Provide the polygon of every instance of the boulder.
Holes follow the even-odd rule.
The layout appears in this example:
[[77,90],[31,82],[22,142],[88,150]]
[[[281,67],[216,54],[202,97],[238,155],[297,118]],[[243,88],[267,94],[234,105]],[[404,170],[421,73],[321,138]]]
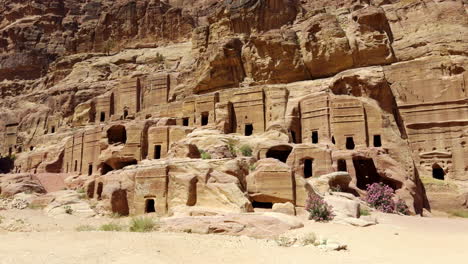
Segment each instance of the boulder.
[[289,218],[283,214],[268,215],[256,214],[229,214],[222,216],[202,216],[180,217],[173,217],[162,219],[163,226],[163,230],[170,231],[185,232],[207,234],[213,233],[218,234],[233,235],[238,236],[243,235],[258,238],[271,238],[292,229],[303,227],[303,224],[298,220],[291,217]]
[[292,203],[288,202],[286,203],[274,203],[272,209],[272,211],[277,213],[281,213],[294,216],[295,215],[296,215],[295,207]]
[[351,217],[358,218],[360,215],[360,206],[359,202],[336,196],[331,195],[327,195],[324,197],[324,201],[328,203],[333,208],[333,212],[337,218],[347,217]]

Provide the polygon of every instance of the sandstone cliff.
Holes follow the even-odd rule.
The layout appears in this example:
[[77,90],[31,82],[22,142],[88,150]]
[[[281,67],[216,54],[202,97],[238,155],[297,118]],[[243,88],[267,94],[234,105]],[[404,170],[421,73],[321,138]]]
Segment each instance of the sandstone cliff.
[[[468,4],[463,0],[244,0],[240,1],[128,0],[52,0],[1,0],[0,8],[0,154],[15,159],[10,172],[25,173],[65,173],[71,176],[71,184],[86,186],[89,198],[104,199],[108,208],[126,214],[145,213],[149,202],[159,214],[172,214],[186,210],[217,210],[248,212],[254,208],[287,202],[303,207],[314,178],[338,171],[347,171],[352,179],[346,191],[364,197],[367,183],[383,182],[396,189],[396,193],[418,214],[434,205],[439,209],[465,206],[468,189],[468,108],[467,104]],[[453,186],[448,190],[436,186],[445,184]]]

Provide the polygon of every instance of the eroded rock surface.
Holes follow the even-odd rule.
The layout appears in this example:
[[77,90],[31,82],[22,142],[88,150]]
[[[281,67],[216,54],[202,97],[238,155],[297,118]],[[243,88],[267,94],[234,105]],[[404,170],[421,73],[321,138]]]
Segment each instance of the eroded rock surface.
[[[5,0],[0,11],[0,172],[20,174],[0,176],[1,194],[12,195],[19,192],[53,192],[65,188],[82,189],[103,209],[124,215],[156,212],[160,215],[239,213],[278,209],[288,202],[287,214],[295,207],[304,207],[310,191],[323,195],[337,190],[363,199],[368,184],[382,182],[394,188],[397,197],[405,201],[415,214],[430,209],[444,209],[447,203],[437,203],[439,197],[458,197],[456,208],[466,206],[468,171],[468,134],[467,79],[468,21],[466,2],[462,0],[414,1],[383,0],[377,1],[325,0],[165,1],[131,1]],[[426,196],[428,178],[442,184],[433,184]],[[448,191],[440,186],[451,184]]]

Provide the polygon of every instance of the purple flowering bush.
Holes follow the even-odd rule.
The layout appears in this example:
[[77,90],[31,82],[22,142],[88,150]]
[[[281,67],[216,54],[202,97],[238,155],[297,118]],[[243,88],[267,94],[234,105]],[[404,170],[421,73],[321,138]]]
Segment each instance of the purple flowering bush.
[[309,220],[314,220],[320,222],[324,222],[332,220],[334,217],[334,215],[332,211],[332,207],[325,202],[320,196],[313,194],[309,194],[309,196],[306,202],[306,209],[309,213]]
[[387,213],[400,213],[405,215],[409,214],[409,208],[403,200],[399,199],[396,203],[393,199],[394,195],[394,190],[389,186],[382,183],[374,183],[367,186],[367,192],[366,201],[371,206],[382,212]]
[[380,183],[367,184],[367,193],[366,202],[376,209],[385,213],[393,213],[395,208],[395,204],[392,198],[394,193],[393,189],[387,185]]

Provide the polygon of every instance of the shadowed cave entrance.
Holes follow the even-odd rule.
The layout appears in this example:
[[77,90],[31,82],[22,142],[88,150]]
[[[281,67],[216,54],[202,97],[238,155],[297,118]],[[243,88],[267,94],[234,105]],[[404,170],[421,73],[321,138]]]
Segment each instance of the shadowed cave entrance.
[[383,183],[389,186],[394,190],[401,188],[401,183],[387,179],[383,177],[378,173],[374,163],[372,159],[368,158],[357,157],[353,159],[353,163],[356,173],[357,184],[356,184],[358,188],[362,190],[366,190],[368,184],[379,183]]
[[305,159],[304,162],[304,169],[303,167],[304,178],[308,178],[313,176],[313,159]]
[[292,150],[292,147],[287,145],[281,145],[272,147],[267,151],[266,156],[268,158],[273,158],[285,163],[286,163],[287,160]]
[[263,202],[253,201],[252,204],[253,207],[256,208],[268,209],[272,209],[273,205],[273,203],[269,202]]
[[107,130],[107,134],[108,142],[110,144],[122,143],[125,144],[127,139],[126,131],[125,126],[121,125],[115,125],[117,126],[113,126]]
[[441,180],[444,180],[445,178],[445,173],[442,167],[441,167],[437,163],[432,166],[432,174],[433,178]]
[[338,171],[342,171],[345,172],[347,171],[347,167],[346,160],[342,159],[339,159],[337,163],[337,167]]
[[117,190],[112,193],[111,198],[111,203],[112,211],[113,213],[117,213],[122,216],[126,216],[129,214],[129,210],[126,190]]
[[102,198],[103,187],[103,183],[101,182],[99,182],[97,188],[96,195],[97,193],[97,200],[101,200]]
[[146,199],[145,204],[145,213],[152,213],[156,212],[155,205],[155,200],[153,199]]
[[95,183],[95,181],[92,181],[88,184],[87,189],[87,197],[91,199],[94,197]]

